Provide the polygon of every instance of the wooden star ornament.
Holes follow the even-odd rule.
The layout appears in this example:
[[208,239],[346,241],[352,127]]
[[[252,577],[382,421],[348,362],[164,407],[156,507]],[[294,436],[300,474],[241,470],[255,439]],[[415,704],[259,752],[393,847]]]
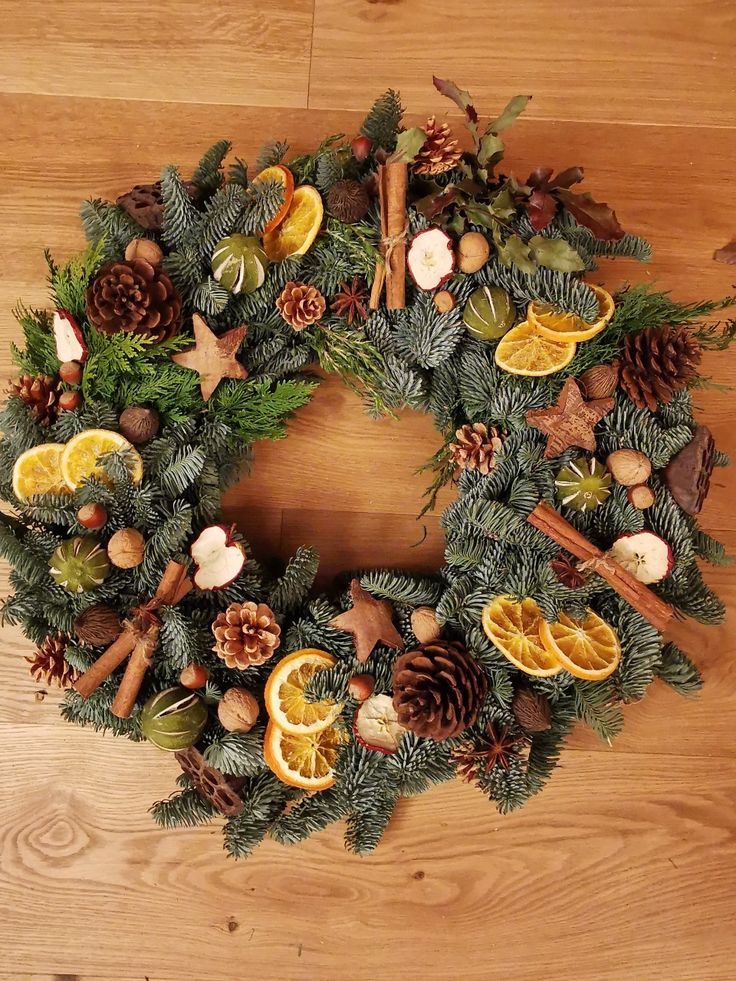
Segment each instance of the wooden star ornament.
[[596,448],[594,426],[614,408],[614,398],[609,398],[585,401],[578,385],[574,378],[568,378],[561,392],[556,404],[545,409],[531,410],[526,413],[526,420],[528,424],[546,434],[548,438],[544,456],[549,458],[559,455],[567,449],[574,446],[593,452]]
[[391,605],[388,601],[375,599],[370,593],[361,586],[358,579],[353,579],[350,588],[352,603],[352,609],[332,619],[329,625],[337,629],[353,635],[357,658],[362,664],[366,661],[376,645],[379,641],[389,647],[403,649],[405,645],[401,636],[391,620]]
[[176,364],[197,372],[200,377],[200,386],[203,399],[207,402],[223,378],[244,379],[248,376],[247,369],[237,360],[236,355],[248,329],[244,325],[230,330],[218,338],[200,314],[195,313],[192,318],[195,343],[194,347],[186,351],[172,355],[172,359]]

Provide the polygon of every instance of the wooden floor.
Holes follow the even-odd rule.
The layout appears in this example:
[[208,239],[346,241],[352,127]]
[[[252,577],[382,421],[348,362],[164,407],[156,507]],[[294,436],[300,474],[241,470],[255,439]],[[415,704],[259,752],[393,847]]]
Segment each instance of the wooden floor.
[[[472,789],[457,783],[401,805],[382,847],[370,858],[347,856],[336,828],[291,851],[269,842],[246,864],[224,859],[218,829],[164,834],[146,816],[148,803],[170,792],[177,767],[160,753],[61,725],[55,695],[39,700],[21,657],[29,648],[16,631],[4,631],[0,653],[4,689],[0,709],[0,978],[169,979],[196,981],[465,979],[731,981],[736,972],[736,652],[732,618],[720,630],[683,625],[676,632],[705,673],[703,696],[689,702],[662,688],[627,712],[627,729],[612,749],[578,733],[549,788],[520,813],[501,819]],[[87,195],[114,196],[171,160],[188,169],[209,142],[226,135],[246,157],[268,138],[287,136],[299,151],[329,132],[354,132],[369,101],[391,84],[418,118],[448,108],[430,86],[433,71],[470,87],[480,108],[496,110],[515,92],[534,92],[531,108],[509,138],[511,165],[522,178],[532,165],[586,164],[591,188],[614,205],[626,227],[652,239],[657,259],[643,270],[624,264],[604,271],[607,283],[645,275],[688,299],[731,291],[736,269],[711,262],[711,252],[736,234],[732,173],[736,154],[736,5],[720,0],[521,1],[507,6],[391,0],[222,0],[218,3],[0,0],[0,369],[10,372],[7,344],[18,335],[9,311],[16,298],[45,303],[43,246],[63,258],[82,244],[75,209]],[[293,423],[289,443],[262,447],[253,473],[228,498],[228,508],[262,555],[288,555],[300,541],[317,545],[324,558],[324,580],[347,565],[394,564],[429,570],[441,561],[442,545],[437,519],[414,521],[423,481],[412,472],[437,446],[429,420],[409,413],[399,422],[371,423],[341,386],[330,381]],[[704,512],[704,524],[736,550],[733,474],[722,471]],[[736,451],[732,392],[702,393],[703,415],[725,449]],[[736,384],[736,354],[708,357],[707,368],[719,384]],[[735,609],[736,577],[727,568],[707,576]]]

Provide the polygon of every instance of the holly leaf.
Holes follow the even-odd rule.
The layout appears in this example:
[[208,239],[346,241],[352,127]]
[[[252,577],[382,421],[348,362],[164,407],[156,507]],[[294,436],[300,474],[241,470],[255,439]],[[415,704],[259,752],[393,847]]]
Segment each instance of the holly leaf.
[[396,148],[389,159],[392,163],[405,163],[409,164],[413,162],[417,154],[426,141],[427,135],[425,131],[417,126],[398,133],[396,144]]
[[510,100],[500,115],[495,119],[490,122],[486,128],[486,133],[497,134],[509,127],[524,110],[532,97],[528,96],[517,95]]
[[536,231],[541,231],[547,227],[554,217],[557,209],[557,202],[555,198],[545,190],[535,188],[532,192],[526,204],[527,211],[532,228]]
[[601,241],[617,241],[624,237],[624,230],[618,221],[615,212],[605,203],[596,202],[590,193],[576,193],[564,188],[557,188],[556,193],[558,198],[578,222],[588,228]]
[[478,163],[482,166],[489,166],[493,167],[503,157],[504,151],[504,144],[502,140],[494,134],[490,133],[485,135],[481,138],[477,154]]
[[479,144],[478,131],[478,115],[472,103],[470,94],[466,91],[459,88],[454,82],[433,76],[433,83],[438,92],[455,103],[465,115],[465,125],[472,135],[477,149]]
[[728,243],[713,253],[713,260],[726,264],[736,264],[736,237]]
[[531,238],[528,243],[537,262],[544,267],[560,272],[579,272],[585,270],[585,264],[576,250],[563,239],[548,238],[537,235]]
[[492,198],[489,206],[492,214],[502,220],[509,220],[516,214],[516,206],[511,189],[507,184]]
[[497,246],[499,257],[503,265],[507,267],[513,264],[526,274],[531,275],[537,271],[537,265],[532,256],[529,246],[517,235],[511,235],[506,239],[505,243],[497,242]]
[[425,217],[430,220],[448,208],[459,197],[458,188],[454,185],[450,185],[443,189],[437,189],[414,202],[414,207]]

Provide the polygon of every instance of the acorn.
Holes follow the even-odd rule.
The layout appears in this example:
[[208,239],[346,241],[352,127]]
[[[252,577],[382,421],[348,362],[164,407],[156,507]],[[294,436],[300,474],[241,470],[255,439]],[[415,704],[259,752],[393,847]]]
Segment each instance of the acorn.
[[108,513],[106,508],[101,504],[96,502],[84,505],[77,510],[77,520],[81,526],[89,530],[98,530],[104,526],[108,519]]
[[468,274],[478,272],[488,260],[490,253],[490,245],[485,236],[478,232],[467,232],[460,239],[457,249],[457,256],[458,266],[461,271]]
[[259,713],[259,707],[256,698],[246,689],[239,687],[233,687],[226,691],[218,706],[218,718],[223,727],[229,732],[249,732],[256,723]]
[[107,546],[107,553],[112,564],[121,569],[129,569],[137,567],[142,563],[144,557],[145,539],[139,530],[128,527],[114,533]]
[[613,452],[606,458],[606,466],[616,482],[624,486],[632,486],[646,483],[652,472],[652,464],[646,455],[633,449],[621,449]]
[[77,385],[81,383],[83,372],[83,368],[80,362],[76,361],[69,361],[61,364],[58,371],[60,379],[66,384]]
[[143,259],[153,266],[157,266],[162,262],[164,255],[159,245],[154,241],[142,238],[137,238],[130,241],[127,246],[125,252],[125,258],[128,262],[134,259]]

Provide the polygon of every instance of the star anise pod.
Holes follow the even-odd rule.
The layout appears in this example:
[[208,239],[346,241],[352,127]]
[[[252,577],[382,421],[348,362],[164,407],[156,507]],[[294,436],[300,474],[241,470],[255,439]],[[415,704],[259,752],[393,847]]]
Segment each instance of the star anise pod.
[[481,737],[474,743],[467,743],[454,750],[451,758],[455,765],[459,775],[468,782],[477,781],[484,773],[488,774],[498,766],[507,771],[512,759],[520,757],[520,749],[525,739],[511,733],[508,726],[498,727],[494,723],[490,723]]
[[333,299],[330,308],[333,312],[347,320],[348,325],[352,325],[353,320],[357,317],[365,321],[368,316],[366,305],[368,294],[366,289],[359,277],[355,275],[351,283],[343,282],[340,290]]
[[569,589],[580,589],[585,583],[585,575],[568,557],[561,554],[558,558],[550,562],[550,566],[561,583]]

